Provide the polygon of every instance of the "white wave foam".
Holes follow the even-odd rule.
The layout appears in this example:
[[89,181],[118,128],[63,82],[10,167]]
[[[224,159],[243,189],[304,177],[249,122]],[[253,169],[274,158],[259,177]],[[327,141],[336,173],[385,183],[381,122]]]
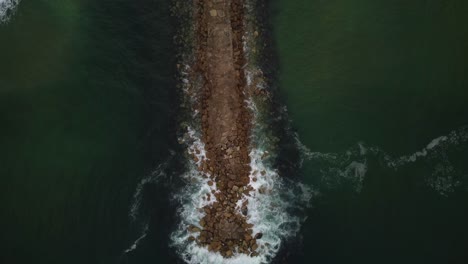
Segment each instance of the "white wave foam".
[[[183,176],[190,184],[185,190],[174,197],[182,202],[182,206],[179,211],[182,222],[177,229],[171,236],[172,243],[178,250],[185,262],[192,264],[210,264],[215,263],[238,264],[253,264],[268,263],[276,254],[280,248],[282,240],[294,236],[299,231],[300,225],[304,219],[289,213],[290,210],[300,208],[309,203],[312,193],[309,187],[301,184],[289,185],[283,181],[275,170],[265,164],[265,151],[258,147],[250,152],[251,162],[250,184],[254,189],[249,197],[245,195],[238,203],[239,213],[243,201],[248,200],[247,222],[253,224],[253,233],[263,233],[262,239],[257,240],[259,257],[251,257],[244,254],[237,254],[226,260],[221,254],[208,251],[205,247],[201,247],[193,243],[187,242],[190,236],[197,237],[198,233],[191,233],[187,231],[190,225],[199,226],[199,221],[205,215],[201,209],[215,200],[207,201],[204,197],[213,190],[217,191],[216,186],[208,186],[208,179],[203,177],[193,162],[190,171]],[[196,133],[190,133],[192,140],[192,148],[204,148],[196,137]]]
[[461,129],[455,130],[451,132],[447,135],[438,137],[434,139],[429,143],[424,148],[409,155],[405,155],[395,159],[390,159],[388,162],[388,166],[396,169],[399,167],[418,161],[418,160],[427,156],[430,154],[437,154],[445,151],[448,147],[455,146],[468,142],[468,127],[462,127]]
[[142,196],[143,188],[147,185],[151,183],[155,183],[159,181],[159,179],[160,179],[166,176],[163,168],[167,165],[166,164],[162,164],[148,177],[143,178],[137,186],[136,190],[133,197],[133,201],[131,206],[129,215],[132,220],[135,221],[138,217],[138,215],[142,200]]
[[18,0],[0,0],[0,24],[8,22],[12,16],[15,12],[18,5],[20,1]]
[[[151,175],[142,179],[138,184],[136,188],[135,192],[133,196],[133,201],[131,204],[129,212],[129,216],[133,223],[137,223],[138,222],[140,230],[140,235],[133,243],[129,248],[124,251],[124,254],[134,251],[138,246],[142,240],[146,238],[149,227],[146,217],[142,217],[141,213],[145,213],[141,211],[141,209],[144,196],[144,191],[145,187],[154,184],[161,184],[167,176],[165,170],[168,164],[168,160],[167,162],[160,165],[158,167]],[[174,156],[176,152],[170,151],[171,155]]]
[[[189,171],[182,176],[189,184],[179,193],[174,196],[182,205],[178,212],[182,222],[171,235],[172,244],[186,263],[193,264],[215,264],[219,263],[234,264],[256,264],[269,263],[277,253],[285,239],[295,236],[305,218],[291,212],[301,210],[308,206],[313,194],[310,187],[298,182],[289,181],[278,174],[269,161],[274,157],[271,150],[276,141],[268,136],[268,125],[261,121],[263,113],[252,99],[247,99],[246,103],[253,115],[252,123],[253,127],[251,136],[252,148],[249,154],[251,162],[250,184],[253,188],[249,196],[245,195],[238,203],[237,209],[241,214],[241,204],[248,199],[247,222],[253,224],[253,234],[262,233],[262,238],[256,241],[259,246],[257,251],[259,255],[255,257],[236,253],[230,258],[226,259],[219,253],[211,252],[206,248],[189,241],[190,236],[198,237],[199,233],[190,233],[188,229],[190,225],[199,226],[200,219],[205,215],[201,208],[214,202],[215,196],[211,195],[211,200],[206,199],[207,194],[217,190],[216,185],[208,186],[209,178],[201,172],[198,168],[206,157],[206,151],[199,132],[191,126],[187,126],[187,133],[179,141],[187,145],[188,154],[197,158],[189,161]],[[257,85],[263,85],[263,82],[256,82]],[[246,71],[248,76],[250,67]]]
[[125,254],[129,253],[135,250],[138,246],[141,241],[146,238],[148,229],[148,225],[145,225],[144,230],[143,228],[142,234],[129,248],[124,251],[124,255]]
[[[180,202],[181,206],[178,211],[181,221],[176,229],[171,235],[172,246],[177,249],[178,253],[185,262],[191,264],[260,264],[269,263],[277,253],[285,239],[295,236],[305,218],[296,213],[308,206],[313,193],[309,187],[300,183],[288,180],[278,174],[270,161],[276,140],[265,123],[262,110],[252,99],[248,98],[246,103],[253,116],[253,127],[251,136],[252,144],[249,155],[251,161],[250,184],[254,189],[249,196],[244,195],[238,203],[237,210],[241,211],[241,204],[248,199],[247,222],[253,224],[253,234],[262,233],[262,238],[257,240],[259,247],[256,251],[260,254],[255,257],[236,253],[230,258],[224,258],[221,254],[212,252],[206,248],[189,241],[190,236],[198,237],[199,233],[188,233],[188,227],[192,225],[199,226],[199,222],[204,215],[202,208],[214,202],[215,196],[211,194],[211,200],[206,199],[208,193],[217,192],[216,185],[208,186],[209,178],[201,172],[198,168],[206,157],[205,147],[200,136],[200,126],[196,113],[192,115],[192,120],[187,120],[187,132],[180,142],[187,145],[189,156],[196,157],[189,160],[189,170],[182,177],[189,184],[180,192],[173,197]],[[255,62],[254,45],[260,44],[255,42],[254,37],[253,21],[244,22],[246,29],[243,42],[247,63],[244,68],[248,89],[266,89],[266,84],[262,72]],[[187,109],[196,109],[197,96],[200,86],[195,79],[191,79],[184,73],[188,71],[188,67],[181,67],[181,87],[185,94],[185,102],[191,107]],[[245,7],[253,12],[254,0],[248,0]]]
[[301,224],[305,219],[291,213],[291,209],[301,209],[305,206],[308,206],[312,195],[312,191],[308,186],[294,182],[288,182],[279,175],[266,161],[265,154],[267,151],[261,149],[262,145],[254,149],[250,152],[251,162],[250,184],[254,189],[252,195],[243,197],[250,202],[247,216],[248,222],[254,225],[253,229],[254,233],[263,233],[262,239],[257,241],[260,246],[259,254],[263,258],[261,263],[266,263],[277,254],[283,240],[295,236],[299,230]]
[[[295,235],[299,230],[300,225],[303,220],[301,217],[292,215],[288,211],[301,207],[309,202],[312,193],[308,187],[302,184],[290,185],[283,181],[275,170],[271,169],[265,162],[267,151],[260,148],[255,148],[250,153],[251,163],[250,184],[254,189],[249,197],[245,195],[238,203],[239,213],[243,200],[249,200],[248,206],[247,222],[254,225],[253,230],[254,234],[262,233],[263,237],[257,241],[259,245],[259,256],[251,257],[244,254],[237,254],[226,260],[221,254],[208,251],[205,247],[201,247],[188,241],[190,236],[198,237],[198,233],[191,233],[187,231],[190,225],[199,226],[200,219],[204,216],[204,212],[199,209],[214,202],[215,196],[210,200],[205,199],[207,194],[217,190],[216,185],[208,186],[209,179],[198,170],[196,161],[190,161],[190,170],[182,176],[189,183],[184,190],[173,197],[181,202],[182,206],[178,211],[181,221],[176,231],[171,234],[172,245],[177,248],[184,261],[191,264],[203,263],[208,264],[215,263],[238,264],[253,264],[268,263],[276,254],[281,246],[282,240]],[[199,148],[199,161],[205,158],[204,145],[201,141],[197,132],[191,128],[182,141],[189,144],[189,153],[195,153]]]
[[427,184],[431,187],[438,193],[443,196],[447,197],[451,193],[455,192],[456,188],[462,184],[455,176],[456,174],[455,167],[445,158],[435,166],[435,168],[433,172],[427,180]]
[[447,157],[448,150],[458,147],[468,142],[468,127],[462,127],[445,135],[436,138],[432,140],[423,148],[411,154],[401,156],[395,158],[378,147],[374,146],[368,146],[360,142],[346,151],[335,153],[329,153],[313,152],[301,142],[298,135],[296,133],[296,143],[298,148],[301,152],[303,159],[308,160],[325,163],[324,168],[320,172],[322,175],[322,181],[329,187],[340,185],[345,179],[350,180],[357,192],[361,192],[363,181],[367,171],[367,159],[370,157],[378,157],[383,161],[381,165],[394,170],[398,170],[413,163],[423,160],[431,160],[435,165],[432,173],[426,177],[427,185],[442,195],[446,196],[454,191],[461,183],[457,178],[463,177],[456,177],[457,173]]
[[[188,131],[182,140],[181,138],[181,143],[187,144],[188,154],[197,156],[197,159],[189,159],[189,170],[181,177],[188,183],[182,191],[174,195],[173,199],[178,200],[182,206],[178,210],[181,221],[176,230],[171,235],[172,244],[179,252],[183,260],[188,263],[223,263],[216,261],[223,257],[219,254],[215,254],[189,241],[190,236],[198,237],[199,233],[190,233],[188,230],[189,226],[199,226],[200,221],[204,215],[202,208],[215,202],[217,197],[211,195],[212,191],[217,192],[218,190],[215,183],[211,186],[208,185],[209,177],[198,169],[203,159],[206,159],[206,153],[205,146],[201,140],[199,133],[189,126]],[[206,198],[209,193],[210,199]]]

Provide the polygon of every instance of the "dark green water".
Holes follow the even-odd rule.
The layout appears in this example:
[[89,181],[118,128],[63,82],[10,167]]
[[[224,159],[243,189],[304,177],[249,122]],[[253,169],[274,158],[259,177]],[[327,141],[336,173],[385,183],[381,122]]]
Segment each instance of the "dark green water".
[[169,1],[121,1],[36,0],[21,2],[14,18],[7,25],[0,25],[0,99],[1,147],[0,161],[1,188],[0,192],[1,210],[0,263],[117,263],[124,249],[129,246],[133,238],[128,212],[136,185],[141,178],[149,173],[167,157],[175,137],[173,120],[175,92],[174,85],[175,61],[172,54],[172,30],[168,11]]
[[[377,147],[393,157],[414,153],[424,148],[431,140],[468,125],[468,16],[468,3],[461,1],[319,1],[311,0],[285,1],[279,0],[273,5],[275,37],[280,61],[281,91],[301,140],[312,152],[345,154],[360,142]],[[316,198],[304,231],[303,255],[297,263],[466,263],[468,255],[468,191],[467,187],[468,163],[467,142],[440,149],[395,171],[386,167],[377,155],[354,155],[342,165],[314,160],[305,161],[303,172],[306,182],[314,184],[323,194]],[[356,192],[353,184],[338,183],[336,171],[330,173],[328,166],[342,169],[356,159],[361,163],[365,159],[367,167],[361,192]],[[446,197],[427,184],[436,177],[452,177],[457,178],[458,184]],[[333,178],[331,184],[326,184],[323,177]]]
[[[305,161],[301,176],[321,194],[314,197],[298,248],[286,263],[466,263],[468,256],[468,148],[466,144],[451,144],[394,170],[385,165],[380,155],[351,155],[349,160],[342,158],[360,142],[396,158],[421,150],[432,140],[468,125],[468,4],[462,1],[359,1],[276,0],[271,7],[275,41],[280,63],[280,91],[301,140],[312,152],[338,154],[338,162],[311,158]],[[0,25],[0,181],[1,263],[119,263],[124,250],[135,240],[138,228],[131,224],[128,215],[134,192],[139,181],[167,159],[176,142],[176,119],[175,62],[172,38],[175,24],[169,16],[169,0],[126,1],[56,0],[23,0],[9,24]],[[160,234],[156,230],[129,263],[174,263],[171,252],[167,249],[166,226],[162,225]],[[359,189],[355,180],[337,175],[354,160],[368,168]],[[155,224],[169,222],[167,212],[154,210]],[[430,182],[451,178],[448,189],[434,187]]]

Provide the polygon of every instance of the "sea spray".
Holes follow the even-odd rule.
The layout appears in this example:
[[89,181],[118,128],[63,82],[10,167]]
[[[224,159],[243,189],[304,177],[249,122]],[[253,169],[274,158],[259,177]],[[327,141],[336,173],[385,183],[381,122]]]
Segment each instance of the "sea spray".
[[0,0],[0,24],[5,23],[9,21],[16,11],[16,9],[20,1],[18,0]]
[[[181,107],[186,110],[181,127],[180,143],[186,147],[186,161],[185,172],[178,175],[185,183],[183,188],[177,189],[171,199],[179,204],[177,228],[170,235],[170,243],[186,263],[269,263],[277,255],[285,241],[294,237],[299,232],[301,224],[306,218],[305,212],[315,194],[312,188],[299,182],[296,175],[288,175],[280,172],[275,161],[278,155],[279,140],[271,126],[271,119],[283,119],[287,108],[282,108],[279,115],[272,115],[268,108],[269,101],[255,100],[251,98],[247,101],[253,115],[252,146],[249,154],[251,162],[250,184],[254,189],[250,196],[245,196],[238,203],[238,210],[243,200],[249,200],[247,222],[253,224],[254,233],[263,233],[262,238],[258,242],[260,246],[258,256],[252,257],[242,254],[235,254],[232,258],[226,259],[218,253],[210,252],[207,248],[190,241],[190,237],[199,234],[187,232],[190,225],[197,225],[204,214],[201,208],[216,201],[214,196],[208,200],[205,195],[217,190],[216,184],[208,185],[208,179],[198,168],[206,157],[205,147],[201,139],[200,114],[197,108],[201,88],[198,76],[191,75],[193,59],[192,48],[194,44],[193,29],[187,24],[176,38],[181,48],[180,59],[178,64],[180,89],[184,98]],[[319,173],[329,186],[345,183],[353,186],[358,194],[363,188],[363,184],[368,168],[368,158],[376,157],[389,168],[397,170],[409,164],[433,157],[448,148],[452,148],[468,140],[466,129],[460,129],[433,141],[421,150],[409,155],[395,158],[376,147],[360,143],[345,151],[336,153],[313,152],[300,142],[299,137],[292,131],[288,132],[291,137],[297,139],[295,147],[303,154],[298,166],[304,161],[311,160],[326,164]],[[248,18],[244,40],[244,49],[248,63],[244,66],[247,84],[251,90],[272,92],[257,58],[259,52],[257,36],[261,34],[254,25],[254,19]],[[187,4],[178,1],[177,14],[186,18],[190,12]],[[449,193],[454,188],[444,188],[446,181],[441,180],[433,182],[434,186],[443,185],[439,190]],[[442,165],[436,168],[436,173],[454,172],[449,167]],[[143,234],[130,249],[135,249],[141,239],[146,236],[144,231]],[[255,1],[247,1],[247,8],[251,11]],[[147,230],[144,224],[142,230]]]
[[249,101],[249,105],[254,112],[254,127],[252,135],[252,149],[250,153],[251,162],[250,185],[255,189],[250,196],[246,196],[239,202],[238,211],[244,199],[249,201],[248,205],[247,222],[253,224],[254,233],[263,233],[262,238],[256,241],[259,245],[258,256],[250,257],[243,254],[235,254],[231,259],[225,259],[218,253],[211,252],[207,249],[189,241],[190,236],[197,236],[197,234],[188,232],[188,226],[197,225],[203,215],[201,208],[214,202],[214,197],[210,200],[206,200],[206,195],[217,190],[216,185],[209,186],[207,177],[203,177],[203,173],[198,170],[201,160],[206,159],[204,145],[200,138],[200,134],[191,127],[187,127],[187,132],[179,141],[187,146],[187,152],[189,156],[196,155],[196,159],[189,159],[189,170],[181,176],[187,183],[186,187],[174,195],[174,199],[179,201],[182,205],[178,211],[181,221],[176,231],[172,233],[171,238],[173,245],[178,251],[182,258],[188,263],[268,263],[273,259],[280,249],[284,240],[295,236],[300,229],[300,225],[305,219],[303,210],[308,206],[312,197],[312,191],[308,186],[279,175],[272,165],[275,158],[274,149],[274,139],[265,137],[268,127],[266,123],[259,122],[264,113],[257,109],[254,101]]
[[[284,240],[294,237],[300,229],[301,223],[305,220],[304,211],[309,204],[312,194],[310,188],[293,179],[290,175],[280,175],[275,167],[276,153],[278,141],[276,136],[270,126],[269,119],[275,118],[264,104],[268,105],[268,101],[259,101],[248,96],[247,103],[254,117],[252,121],[250,160],[250,185],[253,189],[249,196],[245,195],[238,202],[237,209],[240,213],[242,203],[248,199],[247,223],[253,224],[253,234],[261,233],[263,238],[256,240],[259,246],[258,255],[253,257],[237,253],[229,259],[191,241],[199,235],[188,231],[190,226],[197,226],[204,214],[202,208],[214,202],[214,196],[210,199],[206,199],[207,195],[213,192],[217,192],[216,184],[208,185],[209,179],[198,168],[206,158],[206,152],[201,136],[199,113],[197,109],[199,102],[199,94],[202,88],[198,77],[190,74],[193,61],[193,55],[190,48],[195,40],[189,30],[183,29],[177,38],[182,43],[181,48],[184,54],[180,56],[178,67],[180,71],[179,76],[180,88],[183,92],[183,105],[188,114],[181,125],[183,133],[178,141],[186,146],[187,152],[188,171],[181,176],[187,185],[172,197],[181,204],[178,210],[180,222],[177,228],[171,235],[172,244],[184,261],[188,263],[269,263],[282,247]],[[247,84],[246,91],[251,92],[266,90],[268,86],[262,71],[256,60],[255,54],[262,45],[256,38],[259,34],[254,25],[255,21],[251,16],[245,22],[244,43],[244,51],[248,60],[244,68]],[[247,1],[246,9],[252,12],[253,1]],[[182,4],[178,3],[177,8],[183,9]]]

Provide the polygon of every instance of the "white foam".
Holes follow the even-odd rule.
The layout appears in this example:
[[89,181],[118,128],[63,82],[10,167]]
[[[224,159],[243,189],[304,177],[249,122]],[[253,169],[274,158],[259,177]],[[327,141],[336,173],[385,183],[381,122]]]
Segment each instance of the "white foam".
[[[195,160],[189,159],[189,170],[182,177],[189,184],[173,197],[180,202],[181,206],[178,211],[181,221],[176,229],[171,235],[171,243],[185,262],[191,264],[258,264],[269,263],[277,253],[285,239],[295,236],[306,218],[290,212],[304,209],[309,203],[313,193],[308,186],[288,180],[280,176],[269,160],[273,156],[271,150],[276,141],[268,137],[271,131],[262,121],[262,111],[251,98],[247,97],[246,103],[253,116],[253,127],[251,136],[252,146],[249,156],[251,161],[250,184],[254,189],[249,196],[244,195],[237,205],[240,213],[243,201],[248,200],[247,222],[253,224],[253,234],[262,233],[262,238],[257,241],[259,247],[257,251],[259,255],[255,257],[236,253],[230,258],[225,258],[219,253],[210,252],[206,247],[202,247],[188,240],[190,236],[198,237],[199,233],[191,233],[187,231],[190,225],[199,226],[199,222],[204,215],[202,208],[214,202],[215,196],[211,195],[212,200],[208,201],[203,198],[213,190],[217,192],[216,185],[208,186],[209,178],[197,168],[202,165],[202,160],[207,159],[204,145],[201,140],[199,119],[197,118],[198,113],[192,114],[192,120],[186,120],[187,133],[179,141],[186,145],[189,155],[196,156]],[[253,58],[251,45],[255,45],[252,25],[244,21],[245,28],[243,46],[247,62],[244,68],[248,89],[266,89],[266,84],[261,69],[257,67]],[[192,109],[196,109],[198,84],[185,73],[189,68],[181,66],[181,87],[185,94],[185,101]],[[253,9],[253,1],[246,1],[247,8]]]
[[148,177],[144,177],[137,186],[136,190],[133,196],[133,201],[130,210],[130,216],[133,221],[137,220],[139,211],[141,205],[142,193],[145,186],[151,183],[155,183],[159,181],[159,179],[160,179],[166,176],[164,170],[164,166],[165,168],[166,164],[162,164]]
[[456,173],[454,167],[446,158],[437,164],[433,172],[430,177],[426,180],[428,185],[434,189],[438,193],[442,196],[448,197],[451,193],[455,192],[456,188],[460,186],[461,182],[455,177]]
[[146,238],[148,229],[148,225],[145,225],[144,229],[143,230],[142,234],[129,248],[124,251],[125,254],[129,253],[135,250],[138,246],[141,241]]
[[250,154],[251,160],[250,184],[254,189],[251,196],[244,197],[249,203],[247,218],[248,222],[254,224],[253,229],[254,233],[263,233],[263,238],[257,241],[261,248],[259,252],[265,259],[265,263],[276,255],[282,243],[282,240],[287,239],[296,235],[303,220],[300,216],[294,215],[290,213],[290,209],[309,205],[312,194],[310,188],[305,185],[291,181],[290,184],[278,174],[279,173],[266,163],[264,158],[266,150],[262,150],[260,145],[260,148],[253,149]]
[[183,257],[186,262],[190,264],[252,264],[263,263],[260,257],[251,257],[244,254],[236,254],[232,257],[228,259],[224,258],[223,256],[218,253],[214,253],[203,247],[196,246],[195,244],[189,244],[187,252]]
[[[206,249],[188,241],[189,236],[197,237],[199,233],[191,233],[187,231],[190,225],[199,226],[199,221],[204,215],[201,208],[214,202],[215,197],[209,201],[205,200],[206,194],[217,190],[215,185],[209,187],[208,180],[198,169],[195,161],[190,161],[190,170],[182,176],[189,183],[185,189],[174,197],[182,203],[182,207],[178,211],[181,221],[177,229],[171,236],[172,243],[178,250],[183,259],[188,263],[230,263],[234,264],[241,263],[247,264],[266,263],[276,254],[280,247],[282,239],[292,236],[298,231],[301,219],[287,214],[287,208],[295,203],[281,198],[285,193],[286,188],[282,183],[276,171],[271,169],[264,164],[265,151],[257,148],[250,152],[251,162],[250,184],[254,189],[250,196],[245,196],[238,204],[239,212],[242,203],[245,199],[249,201],[248,207],[247,222],[254,224],[253,233],[263,233],[262,239],[258,240],[259,248],[257,257],[251,257],[244,254],[235,254],[232,258],[226,259],[218,253],[211,252]],[[195,130],[189,128],[183,142],[189,143],[189,153],[196,153],[194,149],[199,149],[199,160],[205,159],[204,145]],[[305,195],[296,199],[302,202],[308,202],[310,196],[306,186],[299,186]],[[288,197],[295,195],[291,190]]]
[[174,196],[182,205],[178,211],[181,221],[176,230],[171,235],[172,244],[186,263],[193,264],[205,263],[210,264],[224,263],[229,264],[254,264],[269,263],[277,253],[284,240],[296,235],[305,217],[292,214],[291,211],[304,209],[309,203],[313,193],[309,187],[298,182],[288,181],[279,175],[277,171],[273,169],[268,160],[273,156],[269,150],[275,141],[268,138],[268,126],[260,121],[262,113],[253,100],[249,98],[245,101],[253,116],[252,148],[249,154],[251,162],[250,184],[253,188],[249,196],[245,195],[236,205],[240,214],[243,201],[248,200],[247,222],[253,224],[253,234],[262,233],[262,238],[257,241],[259,247],[257,251],[259,255],[255,257],[236,253],[231,258],[225,259],[221,254],[208,251],[206,247],[202,247],[188,240],[190,236],[198,237],[199,233],[191,233],[187,230],[190,225],[199,226],[200,219],[205,215],[201,208],[214,202],[215,198],[212,194],[212,200],[208,201],[203,198],[213,190],[217,192],[216,185],[208,186],[209,178],[197,169],[206,157],[205,146],[201,140],[201,134],[192,126],[188,126],[186,134],[178,141],[187,145],[189,155],[194,155],[197,159],[189,161],[189,171],[182,176],[189,184],[179,193]]
[[[220,258],[224,258],[219,254],[215,254],[209,251],[205,248],[188,241],[190,236],[198,237],[199,233],[190,233],[188,230],[189,226],[200,226],[199,223],[204,215],[202,208],[215,202],[217,197],[211,195],[212,191],[218,192],[216,184],[208,186],[209,177],[197,168],[202,164],[202,160],[206,159],[206,152],[204,143],[201,141],[199,133],[191,127],[188,127],[187,132],[181,142],[187,145],[188,153],[197,157],[198,160],[189,159],[189,170],[181,176],[187,183],[186,187],[172,198],[179,201],[182,206],[178,210],[178,214],[181,220],[177,228],[171,235],[172,246],[176,248],[186,263],[223,263],[221,262],[215,262]],[[207,199],[207,194],[210,194],[210,200]]]
[[187,127],[187,135],[186,133],[187,138],[183,140],[190,140],[193,142],[189,145],[188,150],[188,154],[192,155],[196,157],[195,165],[199,166],[203,163],[201,162],[208,160],[206,156],[205,144],[201,141],[200,137],[197,133],[191,126]]
[[435,164],[431,174],[426,176],[426,184],[441,195],[446,196],[454,191],[462,183],[456,178],[463,178],[463,176],[457,177],[457,172],[447,158],[447,154],[450,150],[460,146],[468,142],[468,127],[464,126],[445,135],[433,139],[423,148],[410,154],[401,156],[396,158],[376,146],[367,146],[363,143],[359,142],[354,146],[342,152],[332,153],[313,152],[301,142],[298,135],[296,133],[296,144],[304,159],[325,163],[320,171],[323,182],[327,188],[339,186],[345,180],[349,180],[345,183],[351,183],[357,192],[361,191],[363,186],[363,182],[368,169],[367,164],[368,157],[378,157],[382,161],[381,165],[394,170],[398,170],[413,163],[424,160],[430,160],[432,164]]
[[442,151],[443,152],[447,147],[454,146],[464,143],[468,140],[468,135],[466,126],[461,128],[453,131],[446,135],[438,137],[432,140],[422,149],[415,152],[409,155],[405,155],[395,159],[389,159],[387,163],[389,167],[396,169],[407,164],[416,162],[416,161],[429,155],[430,154],[436,154]]
[[8,22],[12,16],[15,12],[18,5],[20,1],[18,0],[0,0],[0,24]]
[[[157,169],[149,176],[142,179],[137,186],[136,190],[133,196],[133,201],[130,208],[129,215],[130,219],[135,223],[139,222],[140,228],[140,237],[136,239],[130,247],[123,252],[126,254],[136,249],[142,240],[146,238],[149,227],[148,223],[146,218],[140,215],[141,211],[142,199],[144,198],[144,194],[143,194],[145,186],[152,184],[160,184],[162,179],[166,177],[165,169],[168,164],[164,163],[159,165]],[[175,153],[171,151],[171,155],[175,155]]]
[[[189,264],[202,263],[253,264],[268,263],[277,253],[284,239],[294,236],[298,232],[303,219],[287,212],[291,209],[309,203],[312,193],[307,186],[300,184],[293,186],[287,186],[276,171],[272,169],[264,163],[265,151],[260,148],[255,148],[250,153],[251,163],[250,184],[254,189],[249,197],[245,195],[238,203],[239,213],[242,201],[249,200],[248,206],[247,222],[253,224],[253,234],[262,233],[263,237],[257,241],[259,248],[257,257],[251,257],[244,254],[235,254],[232,258],[226,259],[218,253],[211,252],[206,249],[188,241],[189,236],[197,237],[198,233],[191,233],[187,231],[190,225],[199,226],[199,221],[205,214],[199,209],[210,204],[215,200],[207,201],[202,198],[212,190],[217,191],[216,186],[208,186],[208,179],[203,177],[193,162],[190,171],[182,177],[191,183],[182,192],[174,197],[182,202],[182,206],[179,211],[181,222],[177,229],[171,236],[172,243],[178,250],[183,259]],[[196,133],[189,133],[194,138],[191,148],[202,148],[203,146],[196,137]]]

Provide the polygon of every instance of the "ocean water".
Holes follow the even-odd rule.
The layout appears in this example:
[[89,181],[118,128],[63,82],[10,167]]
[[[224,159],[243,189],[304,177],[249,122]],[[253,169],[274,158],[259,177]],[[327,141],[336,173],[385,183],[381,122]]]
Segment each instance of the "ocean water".
[[196,163],[188,158],[187,152],[197,154],[200,160],[204,154],[195,113],[188,110],[196,99],[188,95],[186,87],[197,84],[185,76],[191,61],[190,7],[186,1],[156,0],[127,1],[55,0],[0,0],[0,161],[0,223],[2,227],[0,259],[2,263],[404,263],[466,263],[468,239],[468,107],[468,31],[466,15],[468,4],[462,1],[373,1],[369,0],[343,1],[296,0],[248,1],[247,32],[244,47],[249,57],[248,80],[272,93],[272,103],[248,101],[255,114],[253,140],[251,178],[256,177],[254,197],[249,198],[249,219],[264,236],[259,257],[237,256],[229,261],[187,242],[186,226],[197,222],[201,215],[197,208],[207,203],[202,197],[210,188],[196,170]]
[[468,192],[468,144],[467,140],[468,108],[468,81],[467,54],[468,33],[466,13],[468,5],[462,1],[278,1],[272,3],[273,27],[280,64],[279,75],[280,88],[302,148],[303,165],[301,172],[306,182],[320,192],[312,201],[312,209],[302,232],[302,252],[289,263],[465,263],[467,259],[468,229]]
[[[135,191],[140,180],[150,174],[169,157],[178,145],[175,130],[177,97],[174,77],[176,70],[172,39],[173,31],[168,1],[123,1],[36,0],[20,1],[6,23],[0,24],[0,81],[1,163],[0,220],[2,231],[0,238],[0,263],[119,263],[125,250],[137,235],[138,228],[133,225],[129,213]],[[169,256],[165,250],[147,258],[163,260]],[[166,240],[154,239],[154,247],[167,245]],[[159,196],[152,205],[157,206]]]

